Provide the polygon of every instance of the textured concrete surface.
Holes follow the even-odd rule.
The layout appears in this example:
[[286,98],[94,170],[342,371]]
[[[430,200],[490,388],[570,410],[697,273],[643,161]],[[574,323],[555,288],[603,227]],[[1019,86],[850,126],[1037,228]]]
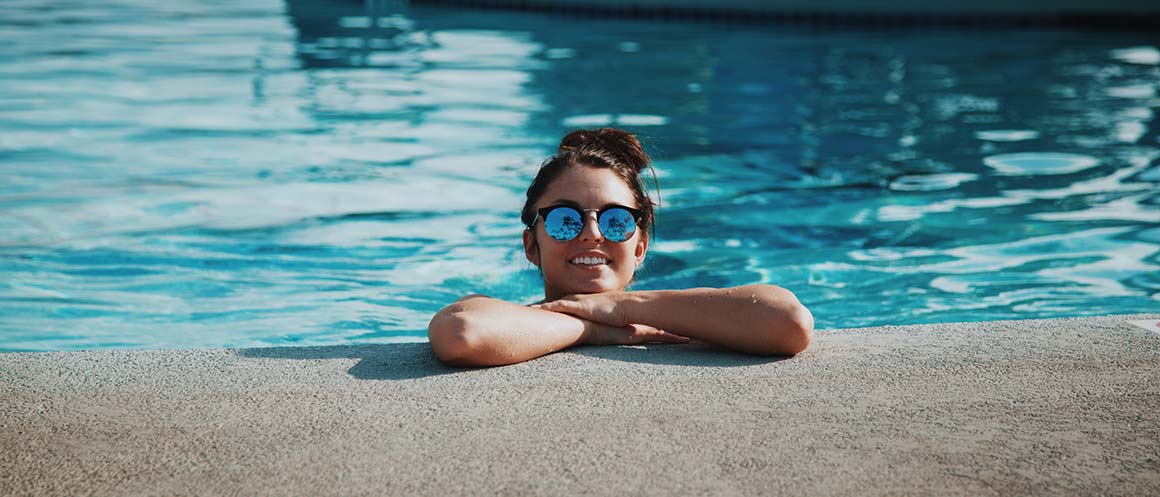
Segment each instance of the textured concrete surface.
[[812,348],[794,359],[774,360],[735,355],[697,344],[578,348],[519,365],[490,369],[455,370],[435,363],[426,344],[271,349],[0,354],[0,495],[745,495],[1160,495],[1160,334],[1126,323],[1130,320],[1160,319],[1157,314],[1074,319],[889,327],[818,332]]

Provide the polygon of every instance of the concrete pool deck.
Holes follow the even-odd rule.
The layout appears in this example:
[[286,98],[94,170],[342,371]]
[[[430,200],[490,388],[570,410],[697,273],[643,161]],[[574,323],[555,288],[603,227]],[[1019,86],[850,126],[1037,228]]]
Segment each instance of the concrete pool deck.
[[790,360],[740,356],[699,344],[578,348],[506,368],[458,370],[438,364],[425,344],[222,350],[0,353],[0,495],[725,495],[1160,495],[1160,334],[1129,324],[1129,320],[1160,320],[1160,314],[1086,318],[928,325],[819,331],[809,350]]

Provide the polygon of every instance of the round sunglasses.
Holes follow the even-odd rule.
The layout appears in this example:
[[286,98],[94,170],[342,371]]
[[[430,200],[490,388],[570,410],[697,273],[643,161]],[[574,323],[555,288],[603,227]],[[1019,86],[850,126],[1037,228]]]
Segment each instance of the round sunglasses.
[[531,227],[535,225],[536,220],[543,219],[546,233],[553,239],[561,242],[573,240],[580,234],[583,229],[586,213],[596,211],[599,229],[605,239],[618,243],[628,240],[635,232],[642,212],[636,209],[619,205],[612,205],[597,209],[580,209],[567,205],[554,205],[537,210],[537,216],[532,222]]

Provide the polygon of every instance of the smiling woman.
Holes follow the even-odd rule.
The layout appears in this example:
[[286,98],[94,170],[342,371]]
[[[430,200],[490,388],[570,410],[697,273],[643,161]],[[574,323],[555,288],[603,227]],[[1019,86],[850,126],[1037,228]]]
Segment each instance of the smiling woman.
[[521,217],[527,227],[522,236],[527,259],[539,268],[543,279],[545,299],[528,307],[480,295],[468,295],[439,311],[429,323],[428,334],[434,353],[445,363],[461,366],[491,366],[522,362],[578,344],[686,343],[692,337],[746,353],[765,355],[794,355],[807,348],[813,328],[813,316],[788,289],[760,284],[729,288],[696,288],[680,290],[626,291],[638,267],[646,258],[655,207],[642,184],[640,173],[652,165],[636,137],[615,128],[574,131],[563,138],[558,153],[543,164],[529,188]]

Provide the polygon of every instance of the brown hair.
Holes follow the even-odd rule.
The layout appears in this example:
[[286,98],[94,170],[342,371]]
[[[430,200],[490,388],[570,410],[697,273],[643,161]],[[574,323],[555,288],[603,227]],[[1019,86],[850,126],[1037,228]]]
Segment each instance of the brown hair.
[[617,174],[633,192],[636,208],[641,211],[640,228],[647,233],[652,227],[655,219],[654,204],[643,185],[641,173],[646,167],[652,172],[655,187],[655,171],[652,167],[648,156],[635,136],[625,131],[613,128],[601,128],[589,130],[576,130],[563,137],[556,155],[543,162],[527,191],[527,198],[521,213],[521,219],[530,229],[536,217],[535,205],[551,183],[565,170],[579,166],[606,168]]

